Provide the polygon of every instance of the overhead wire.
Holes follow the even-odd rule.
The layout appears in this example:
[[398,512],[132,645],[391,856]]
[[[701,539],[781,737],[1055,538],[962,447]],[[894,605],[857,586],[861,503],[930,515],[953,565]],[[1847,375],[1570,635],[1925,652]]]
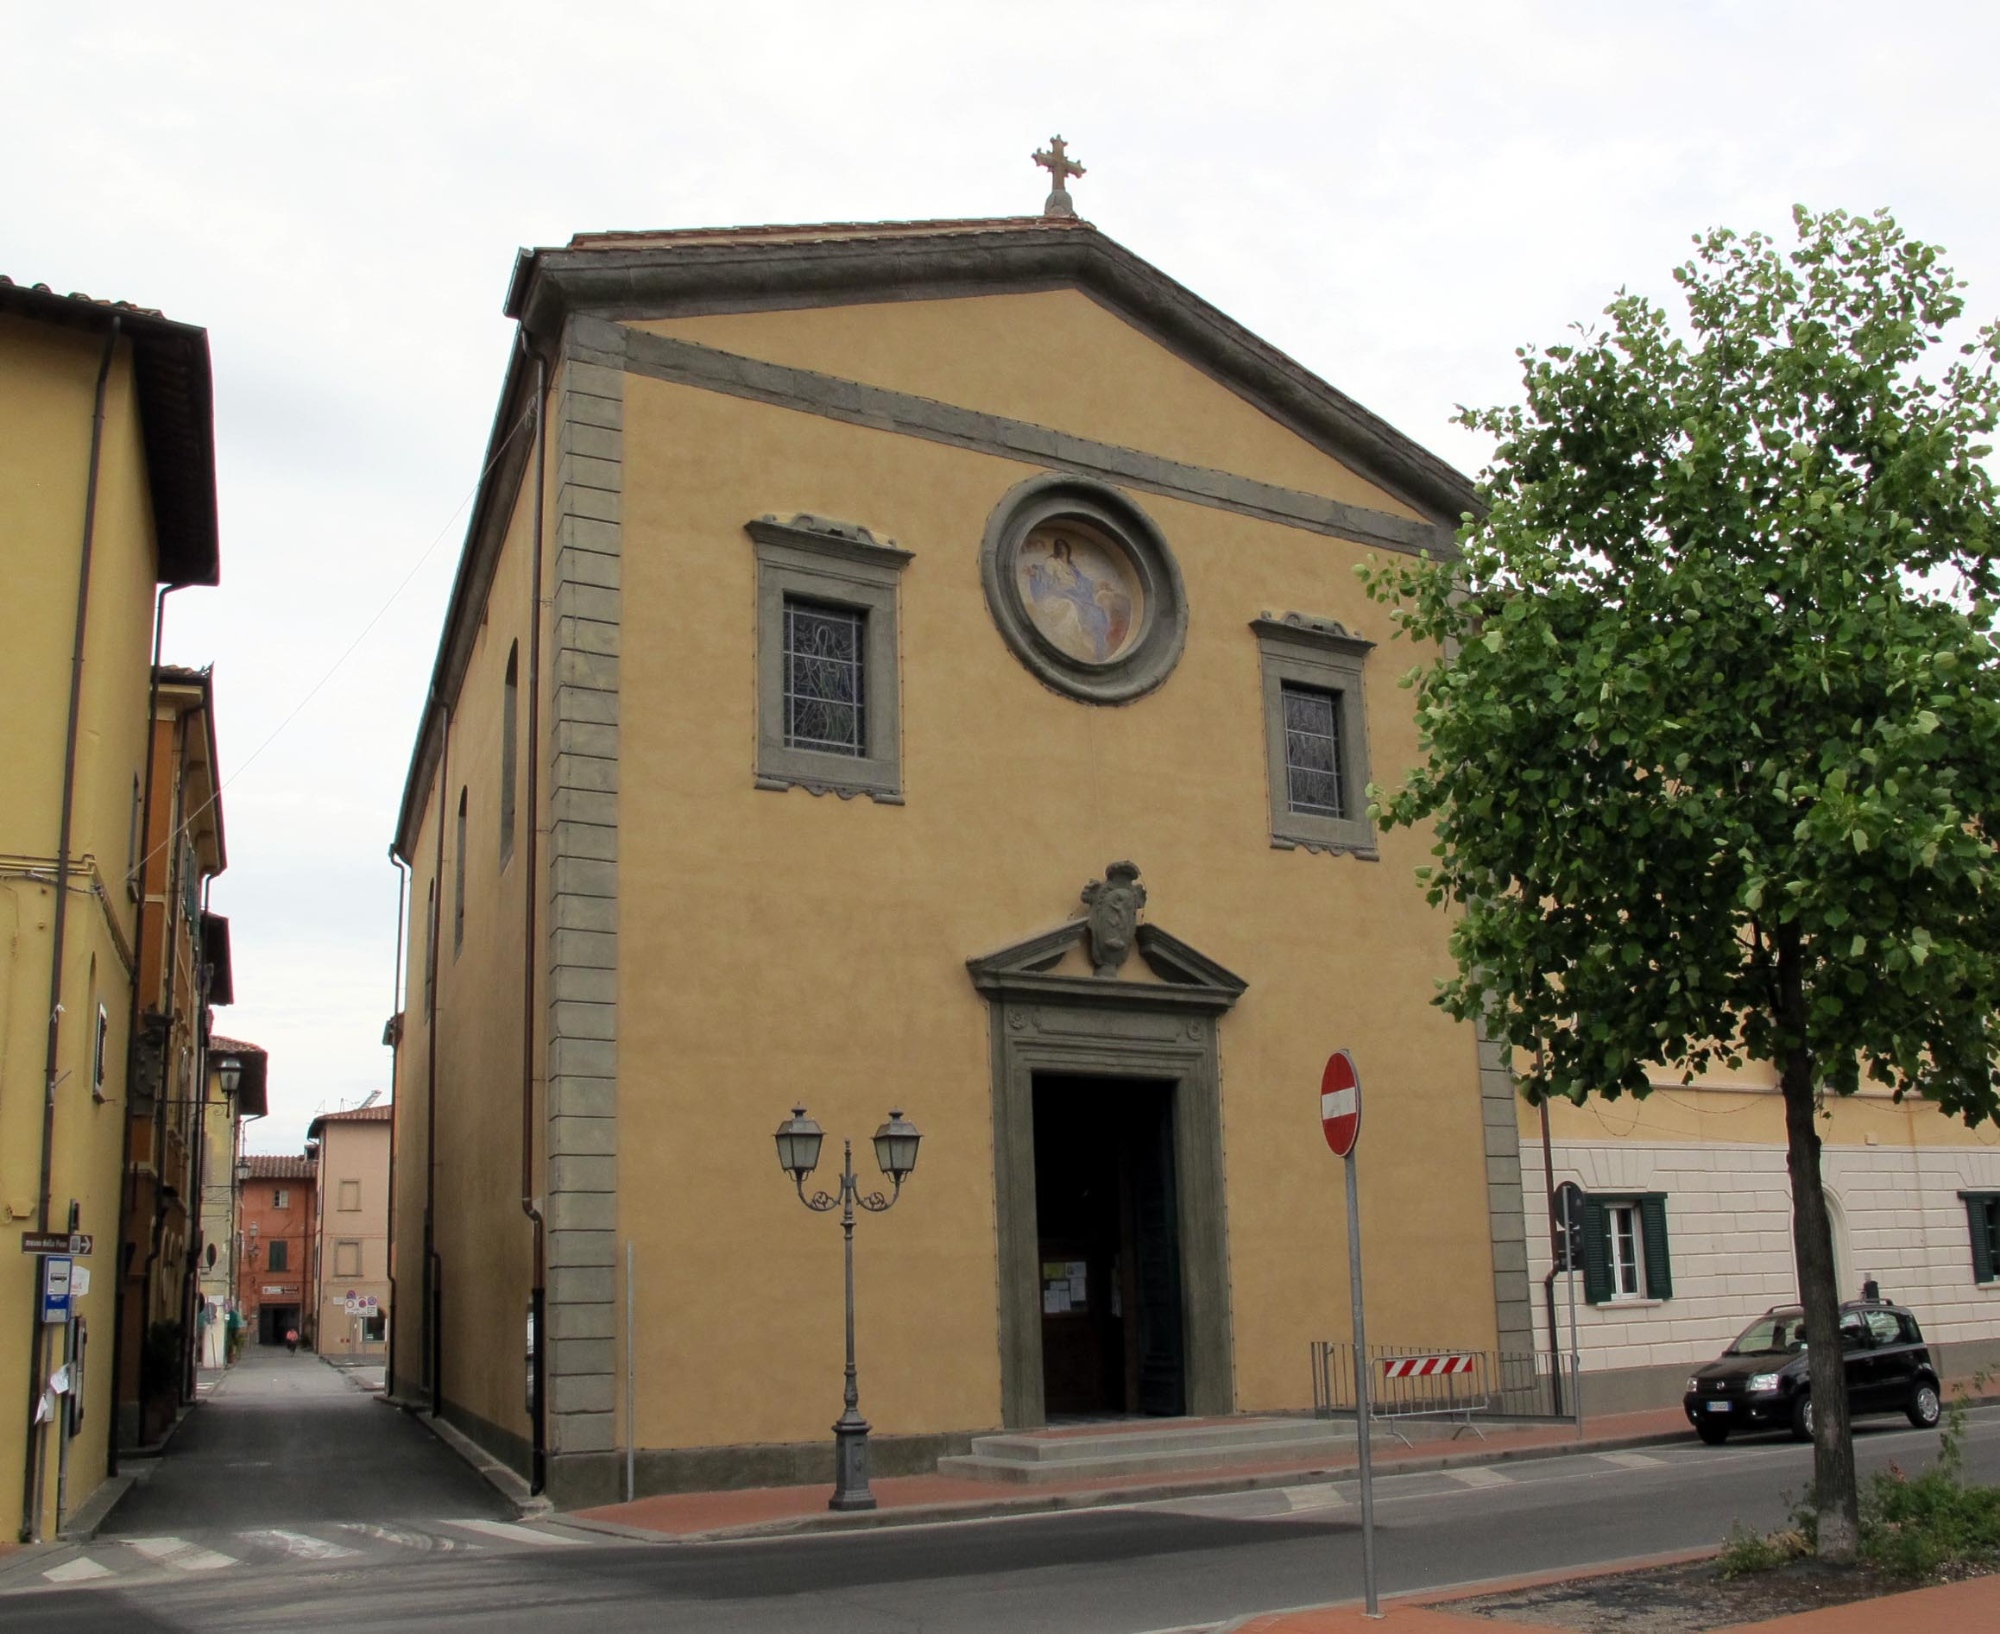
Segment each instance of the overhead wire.
[[185,816],[159,843],[143,855],[133,873],[141,880],[154,859],[180,839],[190,826],[218,803],[223,792],[234,785],[252,765],[288,729],[347,662],[405,592],[456,525],[506,451],[532,417],[532,410],[526,410],[503,437],[471,486],[396,587],[321,676],[256,748],[240,762],[230,776],[216,784],[208,799]]

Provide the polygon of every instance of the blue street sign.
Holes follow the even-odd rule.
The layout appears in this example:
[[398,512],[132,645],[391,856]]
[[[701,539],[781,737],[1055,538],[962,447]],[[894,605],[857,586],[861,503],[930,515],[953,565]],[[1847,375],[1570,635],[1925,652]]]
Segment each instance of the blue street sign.
[[73,1261],[70,1256],[50,1254],[43,1257],[41,1264],[41,1321],[45,1324],[63,1325],[70,1321]]

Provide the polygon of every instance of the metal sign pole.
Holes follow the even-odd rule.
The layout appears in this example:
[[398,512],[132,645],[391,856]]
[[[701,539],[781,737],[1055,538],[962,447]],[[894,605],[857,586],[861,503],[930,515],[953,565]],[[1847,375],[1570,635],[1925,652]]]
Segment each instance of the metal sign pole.
[[1349,1251],[1352,1337],[1359,1466],[1365,1608],[1368,1617],[1379,1617],[1374,1539],[1371,1441],[1370,1381],[1365,1331],[1356,1152],[1351,1148],[1344,1159]]
[[[1576,1254],[1570,1254],[1570,1268],[1561,1276],[1570,1289],[1570,1406],[1576,1410],[1576,1440],[1584,1439],[1584,1357],[1576,1339]],[[1575,1241],[1565,1231],[1566,1240]]]

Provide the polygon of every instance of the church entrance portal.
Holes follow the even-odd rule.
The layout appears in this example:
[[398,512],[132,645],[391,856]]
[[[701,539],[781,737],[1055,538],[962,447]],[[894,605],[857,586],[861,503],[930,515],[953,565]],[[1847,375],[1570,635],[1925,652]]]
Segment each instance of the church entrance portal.
[[1037,1073],[1033,1085],[1034,1163],[1044,1402],[1047,1415],[1180,1414],[1186,1411],[1185,1346],[1171,1083]]

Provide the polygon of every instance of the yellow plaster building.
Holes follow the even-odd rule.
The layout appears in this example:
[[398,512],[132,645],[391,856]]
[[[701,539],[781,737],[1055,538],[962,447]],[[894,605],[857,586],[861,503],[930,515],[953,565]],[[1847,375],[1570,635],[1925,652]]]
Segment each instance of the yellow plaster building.
[[1341,1176],[1319,1133],[1318,1078],[1331,1048],[1353,1049],[1368,1091],[1362,1174],[1374,1338],[1524,1351],[1532,1343],[1512,1081],[1497,1056],[1427,1002],[1449,965],[1445,922],[1412,883],[1426,840],[1372,830],[1361,789],[1416,760],[1417,731],[1353,568],[1372,553],[1447,550],[1472,491],[1459,474],[1084,221],[1050,218],[593,235],[520,255],[507,308],[520,322],[393,847],[410,871],[407,996],[396,1039],[393,1391],[435,1408],[570,1504],[613,1497],[630,1450],[640,1491],[825,1478],[843,1344],[839,1231],[805,1213],[773,1158],[772,1129],[801,1101],[874,1177],[867,1136],[895,1108],[923,1130],[922,1160],[892,1213],[864,1216],[856,1237],[860,1368],[879,1472],[926,1469],[982,1431],[1069,1415],[1250,1413],[1311,1405],[1310,1342],[1347,1336]]
[[[0,282],[0,696],[0,993],[0,1214],[8,1228],[0,1263],[0,1535],[45,1536],[104,1480],[112,1455],[120,1181],[139,952],[151,657],[157,622],[156,590],[216,582],[218,561],[207,333],[144,310]],[[88,1283],[67,1325],[40,1321],[39,1257],[16,1251],[15,1234],[73,1229],[93,1237]],[[81,1390],[58,1396],[46,1388],[61,1368]]]

